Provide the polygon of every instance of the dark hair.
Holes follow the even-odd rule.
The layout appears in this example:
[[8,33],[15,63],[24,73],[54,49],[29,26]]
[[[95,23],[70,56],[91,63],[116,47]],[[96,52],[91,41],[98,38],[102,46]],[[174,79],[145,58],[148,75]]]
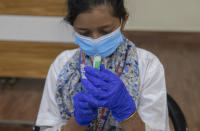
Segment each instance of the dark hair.
[[72,25],[73,25],[76,18],[80,13],[86,12],[91,10],[93,6],[94,7],[100,5],[106,4],[107,5],[108,5],[113,8],[113,15],[119,18],[119,19],[123,19],[127,13],[127,12],[124,6],[124,0],[67,0],[68,12],[67,16],[63,19],[68,22]]

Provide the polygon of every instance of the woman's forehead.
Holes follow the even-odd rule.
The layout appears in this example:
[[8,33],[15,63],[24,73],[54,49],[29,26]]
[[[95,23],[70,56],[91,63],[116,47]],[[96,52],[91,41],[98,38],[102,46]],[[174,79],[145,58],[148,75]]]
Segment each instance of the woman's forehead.
[[74,27],[77,28],[95,28],[104,26],[109,25],[116,25],[114,24],[118,25],[120,22],[119,18],[114,16],[110,8],[106,6],[102,6],[100,7],[96,7],[95,9],[95,7],[91,10],[87,12],[82,13],[78,15],[74,22]]

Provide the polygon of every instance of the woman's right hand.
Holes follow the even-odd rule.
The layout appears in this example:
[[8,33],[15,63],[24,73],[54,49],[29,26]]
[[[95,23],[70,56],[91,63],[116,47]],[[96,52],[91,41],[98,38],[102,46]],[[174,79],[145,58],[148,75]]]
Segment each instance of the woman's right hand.
[[86,97],[87,99],[86,95],[89,95],[83,92],[80,92],[78,93],[73,97],[74,105],[74,116],[77,123],[81,126],[88,126],[96,117],[97,119],[97,108],[95,107],[91,107],[88,103]]

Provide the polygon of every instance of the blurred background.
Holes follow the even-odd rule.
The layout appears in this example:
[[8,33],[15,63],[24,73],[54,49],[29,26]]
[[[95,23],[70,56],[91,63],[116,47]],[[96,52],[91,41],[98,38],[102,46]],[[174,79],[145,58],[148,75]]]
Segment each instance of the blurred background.
[[[44,85],[46,75],[49,67],[58,54],[65,50],[76,48],[73,44],[73,29],[62,20],[66,13],[66,0],[0,0],[0,131],[25,131],[32,130],[30,126],[35,121],[39,107]],[[185,116],[190,131],[200,131],[200,101],[200,42],[200,0],[126,0],[125,2],[130,18],[126,27],[125,35],[139,47],[150,51],[157,55],[163,64],[165,69],[168,94],[172,96],[181,108]]]

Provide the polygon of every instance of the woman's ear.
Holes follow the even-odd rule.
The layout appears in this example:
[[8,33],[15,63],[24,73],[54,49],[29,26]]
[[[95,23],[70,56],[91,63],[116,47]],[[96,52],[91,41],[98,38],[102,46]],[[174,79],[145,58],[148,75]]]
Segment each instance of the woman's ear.
[[128,20],[129,16],[129,14],[126,14],[124,18],[122,19],[121,28],[122,33],[123,32],[126,24]]

